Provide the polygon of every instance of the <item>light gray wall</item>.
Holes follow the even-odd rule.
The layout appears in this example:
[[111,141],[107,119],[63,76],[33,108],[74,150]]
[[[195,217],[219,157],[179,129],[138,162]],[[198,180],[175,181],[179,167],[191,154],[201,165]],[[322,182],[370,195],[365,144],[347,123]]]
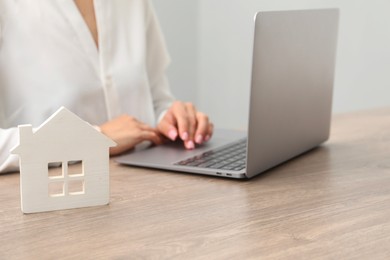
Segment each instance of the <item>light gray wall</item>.
[[186,101],[197,103],[198,87],[198,53],[199,55],[198,46],[199,35],[198,32],[199,2],[196,0],[152,0],[165,37],[172,61],[168,71],[168,77],[170,81],[171,88],[176,98]]
[[249,92],[252,46],[253,30],[253,14],[259,10],[276,10],[339,7],[341,14],[334,100],[334,109],[335,113],[390,105],[390,14],[390,1],[386,0],[264,0],[154,0],[165,32],[174,63],[169,73],[174,91],[178,97],[193,101],[204,111],[209,114],[218,127],[245,127],[247,120],[247,103]]

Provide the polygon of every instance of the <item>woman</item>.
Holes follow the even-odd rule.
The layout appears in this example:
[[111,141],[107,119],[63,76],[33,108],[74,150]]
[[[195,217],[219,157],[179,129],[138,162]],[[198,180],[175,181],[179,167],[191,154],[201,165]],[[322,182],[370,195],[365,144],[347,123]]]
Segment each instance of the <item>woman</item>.
[[212,136],[213,126],[205,115],[198,111],[192,104],[175,101],[170,92],[165,73],[169,60],[164,41],[153,9],[148,0],[117,0],[113,1],[99,0],[41,0],[37,1],[23,0],[0,0],[0,172],[5,172],[18,170],[18,158],[9,154],[9,150],[18,143],[17,124],[31,124],[36,128],[62,105],[98,128],[119,145],[110,151],[111,155],[121,154],[146,140],[160,145],[163,135],[171,140],[182,139],[186,149],[193,149],[196,145],[206,141]]

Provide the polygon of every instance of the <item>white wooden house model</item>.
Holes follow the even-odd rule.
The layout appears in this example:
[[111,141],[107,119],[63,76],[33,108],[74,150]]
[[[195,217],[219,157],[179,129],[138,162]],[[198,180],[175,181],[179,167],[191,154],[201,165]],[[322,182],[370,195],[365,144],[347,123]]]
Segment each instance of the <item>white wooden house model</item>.
[[[47,120],[34,132],[31,125],[19,125],[19,145],[12,150],[12,154],[19,154],[20,160],[21,209],[25,213],[29,213],[75,208],[109,204],[109,148],[117,144],[93,127],[68,110],[62,107]],[[48,168],[53,165],[61,167],[54,170]]]

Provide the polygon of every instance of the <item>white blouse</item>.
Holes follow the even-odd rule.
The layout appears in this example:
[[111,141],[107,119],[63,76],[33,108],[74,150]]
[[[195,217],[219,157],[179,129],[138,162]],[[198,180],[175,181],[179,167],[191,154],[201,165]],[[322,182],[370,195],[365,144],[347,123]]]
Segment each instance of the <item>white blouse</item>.
[[64,106],[93,125],[99,125],[113,118],[126,113],[150,125],[154,125],[173,100],[165,74],[169,59],[161,32],[153,9],[148,0],[94,0],[99,44],[98,49],[89,30],[73,0],[0,0],[0,173],[18,170],[18,158],[8,151],[18,143],[17,124],[32,124],[34,128],[39,125],[60,107]]

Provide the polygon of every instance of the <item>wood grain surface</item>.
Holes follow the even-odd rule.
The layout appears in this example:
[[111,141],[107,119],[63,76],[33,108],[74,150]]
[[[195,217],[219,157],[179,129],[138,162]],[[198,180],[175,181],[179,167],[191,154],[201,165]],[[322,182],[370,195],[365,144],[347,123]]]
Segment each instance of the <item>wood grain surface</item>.
[[390,109],[382,109],[334,116],[331,138],[326,144],[294,160],[288,162],[249,181],[234,180],[121,166],[112,161],[110,183],[111,194],[110,205],[104,206],[25,215],[20,210],[19,177],[17,173],[0,176],[0,259],[390,259]]

